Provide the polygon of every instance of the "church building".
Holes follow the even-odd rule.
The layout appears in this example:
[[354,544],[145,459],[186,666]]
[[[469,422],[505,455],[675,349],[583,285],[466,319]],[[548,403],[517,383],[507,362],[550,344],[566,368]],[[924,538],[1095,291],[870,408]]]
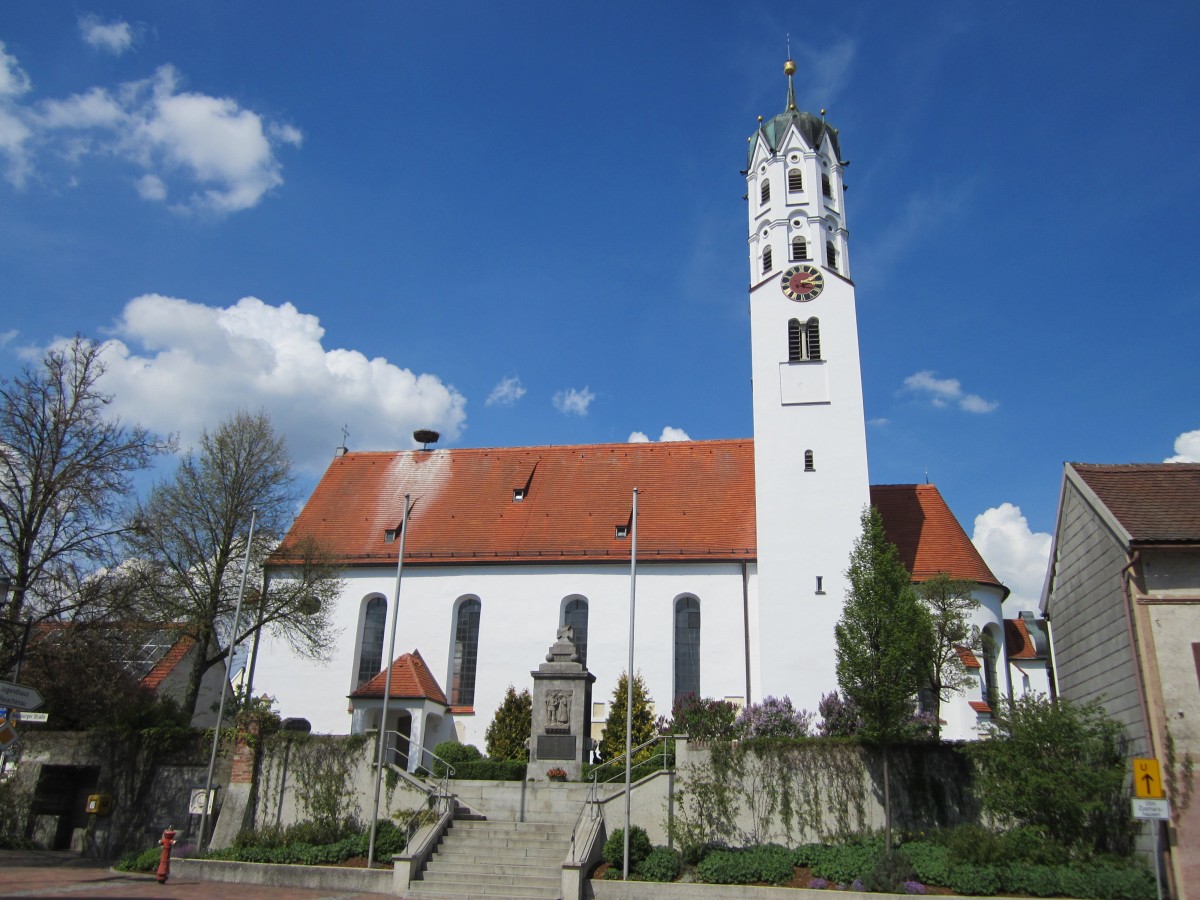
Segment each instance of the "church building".
[[[344,585],[335,615],[340,634],[330,662],[322,665],[299,659],[264,635],[255,688],[275,697],[283,716],[306,716],[317,731],[358,732],[378,728],[384,666],[394,666],[387,727],[421,748],[455,737],[479,746],[508,686],[526,688],[560,625],[572,625],[582,663],[597,677],[591,719],[596,737],[617,679],[627,666],[631,600],[636,600],[634,667],[644,678],[659,715],[669,715],[674,699],[690,693],[745,703],[788,694],[797,707],[815,710],[821,696],[836,689],[834,633],[847,589],[845,573],[864,507],[875,505],[916,582],[942,571],[978,583],[974,624],[992,636],[998,652],[982,660],[964,649],[963,661],[979,675],[979,684],[942,708],[944,738],[972,738],[990,713],[988,697],[1010,692],[1002,602],[1009,591],[995,578],[933,485],[869,485],[856,310],[839,133],[820,116],[797,110],[789,60],[786,108],[758,126],[749,141],[746,167],[754,434],[752,439],[558,446],[349,452],[340,450],[272,561],[280,577],[286,573],[289,545],[314,537],[341,563]],[[394,617],[397,625],[397,660],[384,659]],[[401,546],[405,557],[398,596],[396,571]],[[630,576],[636,542],[636,579]]]

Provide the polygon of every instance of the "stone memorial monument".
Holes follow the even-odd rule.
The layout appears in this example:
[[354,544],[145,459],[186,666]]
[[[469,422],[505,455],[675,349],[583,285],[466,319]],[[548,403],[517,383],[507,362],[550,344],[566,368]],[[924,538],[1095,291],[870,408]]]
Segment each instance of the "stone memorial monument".
[[595,678],[579,661],[578,652],[573,642],[574,632],[570,625],[558,629],[556,642],[550,647],[545,662],[530,674],[534,681],[528,778],[547,781],[547,771],[556,768],[565,770],[567,779],[576,780],[580,778],[583,764],[591,747],[590,725],[591,693]]

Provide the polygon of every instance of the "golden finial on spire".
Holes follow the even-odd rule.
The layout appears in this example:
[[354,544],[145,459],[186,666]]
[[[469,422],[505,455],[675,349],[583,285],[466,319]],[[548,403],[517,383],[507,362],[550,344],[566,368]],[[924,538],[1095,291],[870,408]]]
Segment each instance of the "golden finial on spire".
[[796,63],[790,58],[784,62],[784,73],[790,77],[796,73]]

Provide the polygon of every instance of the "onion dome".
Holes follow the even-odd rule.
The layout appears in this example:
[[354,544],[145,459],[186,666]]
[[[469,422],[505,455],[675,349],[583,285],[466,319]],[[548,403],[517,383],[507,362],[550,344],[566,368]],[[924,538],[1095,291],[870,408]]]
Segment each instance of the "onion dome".
[[[794,61],[789,59],[784,63],[784,71],[788,79],[787,105],[785,111],[760,124],[759,133],[773,153],[779,150],[786,136],[789,126],[795,125],[810,147],[818,148],[826,134],[830,138],[836,160],[840,161],[841,157],[838,139],[838,130],[825,122],[823,109],[820,116],[798,110],[794,96],[793,77],[797,67]],[[748,166],[752,159],[755,143],[752,136],[748,149]]]

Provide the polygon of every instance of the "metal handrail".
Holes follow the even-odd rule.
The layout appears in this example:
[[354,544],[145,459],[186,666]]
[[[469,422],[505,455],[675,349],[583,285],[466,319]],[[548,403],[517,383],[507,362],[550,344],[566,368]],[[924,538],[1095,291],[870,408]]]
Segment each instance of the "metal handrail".
[[[406,843],[411,840],[414,834],[433,817],[439,817],[450,809],[455,796],[449,790],[449,780],[453,778],[455,770],[452,764],[426,748],[419,746],[418,768],[423,768],[423,763],[426,756],[444,766],[444,773],[431,785],[426,779],[412,772],[413,778],[421,782],[426,794],[426,806],[412,815],[404,825]],[[390,730],[385,732],[389,742],[388,750],[395,755],[396,751],[390,739],[391,735],[408,738],[399,732]],[[431,775],[435,767],[431,765],[426,771]],[[389,765],[396,766],[393,761]]]

